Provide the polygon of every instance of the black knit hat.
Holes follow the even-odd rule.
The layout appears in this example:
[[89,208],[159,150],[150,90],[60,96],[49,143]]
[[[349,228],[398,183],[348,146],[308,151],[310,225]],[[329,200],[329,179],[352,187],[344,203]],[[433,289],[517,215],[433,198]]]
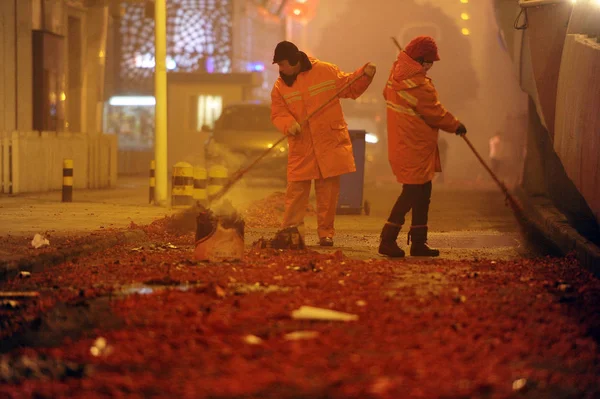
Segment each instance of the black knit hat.
[[273,64],[286,60],[292,65],[295,65],[299,60],[300,52],[296,45],[288,41],[283,41],[278,43],[274,51]]

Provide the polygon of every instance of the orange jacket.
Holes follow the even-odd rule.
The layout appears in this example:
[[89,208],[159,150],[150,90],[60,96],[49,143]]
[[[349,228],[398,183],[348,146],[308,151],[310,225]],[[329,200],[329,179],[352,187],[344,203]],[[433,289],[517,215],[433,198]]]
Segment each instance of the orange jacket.
[[421,65],[402,51],[393,66],[384,93],[387,104],[388,150],[389,162],[398,182],[405,184],[423,184],[433,179],[435,172],[441,171],[438,146],[438,128],[448,132],[455,132],[460,123],[455,117],[444,108],[438,99],[438,94],[431,80],[426,74]]
[[[356,171],[351,142],[339,98],[357,98],[368,88],[372,79],[365,75],[354,83],[302,126],[302,131],[295,136],[288,137],[289,152],[287,173],[288,181],[300,181],[331,177]],[[278,130],[285,134],[294,122],[302,123],[307,116],[334,95],[339,89],[356,76],[363,74],[363,67],[351,74],[341,72],[337,66],[311,58],[312,69],[300,73],[292,86],[287,86],[280,77],[276,80],[272,91],[271,120]]]

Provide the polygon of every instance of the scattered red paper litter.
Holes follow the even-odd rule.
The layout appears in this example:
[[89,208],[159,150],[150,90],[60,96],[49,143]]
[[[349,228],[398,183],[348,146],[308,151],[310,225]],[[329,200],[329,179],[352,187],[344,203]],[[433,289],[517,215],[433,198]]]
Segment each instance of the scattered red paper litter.
[[[93,324],[70,336],[66,336],[53,348],[14,349],[0,357],[0,364],[19,364],[19,382],[8,378],[0,384],[0,397],[57,397],[140,396],[215,398],[255,397],[268,398],[326,397],[330,398],[473,397],[508,398],[524,393],[530,397],[593,397],[599,395],[600,355],[597,341],[600,328],[600,283],[571,258],[544,258],[513,261],[453,261],[441,259],[423,261],[353,260],[340,253],[320,254],[312,251],[248,250],[243,262],[211,264],[192,261],[193,235],[172,234],[155,226],[148,230],[149,242],[133,246],[117,246],[93,256],[65,262],[46,271],[0,283],[0,291],[38,291],[40,296],[22,300],[20,309],[0,309],[0,338],[4,343],[30,327],[47,328],[46,315],[62,302]],[[320,308],[358,316],[347,322],[293,318],[294,311],[304,307]],[[52,371],[57,377],[29,373],[21,360],[25,354],[29,367]],[[310,339],[288,339],[310,330]],[[56,372],[65,363],[78,372]]]

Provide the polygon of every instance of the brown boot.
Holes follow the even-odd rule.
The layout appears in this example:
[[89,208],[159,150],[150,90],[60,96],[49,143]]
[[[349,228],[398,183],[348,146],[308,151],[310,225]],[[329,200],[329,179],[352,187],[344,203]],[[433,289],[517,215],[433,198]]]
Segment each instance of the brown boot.
[[400,225],[393,224],[388,222],[384,226],[381,233],[381,239],[379,247],[378,252],[382,255],[394,258],[399,258],[405,256],[405,252],[400,248],[398,246],[396,241],[401,228]]
[[431,248],[427,244],[427,238],[428,226],[411,226],[408,236],[408,243],[412,238],[412,242],[410,250],[410,256],[421,256],[436,257],[440,255],[440,250]]
[[320,237],[319,245],[322,246],[326,246],[330,247],[333,246],[333,239],[330,237],[322,237],[321,239]]

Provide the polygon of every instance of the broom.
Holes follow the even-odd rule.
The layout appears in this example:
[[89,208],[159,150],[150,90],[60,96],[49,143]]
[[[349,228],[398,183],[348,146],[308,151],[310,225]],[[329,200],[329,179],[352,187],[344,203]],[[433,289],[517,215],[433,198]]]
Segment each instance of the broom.
[[526,216],[525,210],[521,204],[509,191],[505,185],[490,168],[480,155],[466,136],[461,136],[482,165],[488,172],[505,196],[505,203],[511,208],[520,228],[522,234],[531,245],[529,249],[534,252],[541,254],[557,256],[563,255],[563,251],[544,233],[544,227],[531,218]]
[[497,176],[486,163],[478,152],[474,147],[470,140],[464,135],[460,135],[472,151],[481,164],[486,170],[501,190],[505,196],[505,202],[510,206],[518,220],[522,226],[525,220],[529,220],[525,216],[525,212],[522,206],[518,200],[511,194],[506,186]]

